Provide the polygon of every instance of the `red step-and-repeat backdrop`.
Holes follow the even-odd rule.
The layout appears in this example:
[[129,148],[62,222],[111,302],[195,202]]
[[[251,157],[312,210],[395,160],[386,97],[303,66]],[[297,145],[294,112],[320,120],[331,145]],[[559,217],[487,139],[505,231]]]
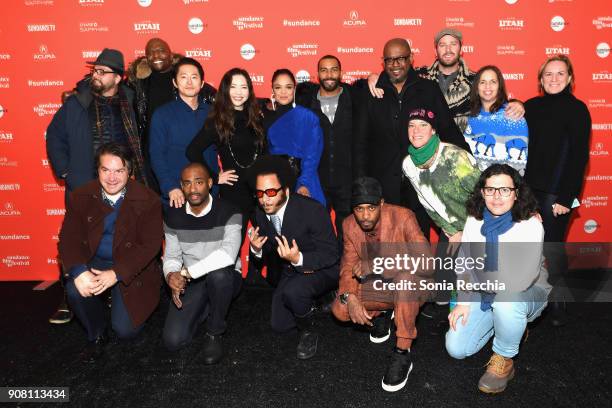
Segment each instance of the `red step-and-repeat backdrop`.
[[503,70],[511,96],[524,100],[537,94],[537,69],[548,55],[567,53],[575,64],[576,95],[588,105],[593,119],[591,154],[581,206],[575,213],[569,239],[578,242],[604,242],[612,240],[611,216],[608,209],[608,198],[612,190],[612,165],[609,154],[612,144],[612,10],[610,0],[446,0],[379,2],[360,0],[263,1],[181,0],[3,0],[0,18],[0,280],[50,280],[58,277],[57,250],[58,233],[64,214],[64,187],[53,177],[45,151],[45,130],[53,115],[60,108],[60,92],[71,88],[88,71],[84,62],[93,60],[105,46],[120,49],[128,61],[143,55],[148,38],[160,37],[168,41],[173,51],[194,57],[203,63],[208,83],[217,84],[224,72],[234,66],[244,67],[252,76],[258,96],[270,95],[270,78],[274,68],[289,67],[302,79],[316,79],[316,61],[324,54],[335,54],[342,60],[345,81],[349,82],[381,69],[382,48],[386,40],[395,37],[406,37],[412,45],[416,65],[428,65],[434,60],[433,35],[446,25],[461,30],[464,36],[463,56],[473,70],[484,64],[496,64]]

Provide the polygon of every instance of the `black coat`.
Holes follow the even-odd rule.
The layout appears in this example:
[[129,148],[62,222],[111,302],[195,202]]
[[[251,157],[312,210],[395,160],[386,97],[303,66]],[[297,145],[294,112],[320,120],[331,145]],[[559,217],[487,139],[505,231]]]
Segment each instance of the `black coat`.
[[414,69],[410,68],[406,82],[400,95],[385,72],[380,75],[377,86],[385,91],[382,99],[374,98],[365,90],[358,117],[359,123],[354,139],[353,163],[357,177],[365,175],[376,178],[382,184],[384,200],[392,204],[406,205],[406,196],[415,196],[410,183],[402,182],[402,162],[407,154],[409,143],[407,128],[409,111],[418,108],[427,108],[436,114],[436,129],[442,141],[454,144],[470,152],[470,150],[462,134],[454,121],[444,97],[436,83],[420,78]]
[[255,258],[256,262],[267,264],[268,270],[268,279],[275,283],[280,279],[281,274],[306,273],[324,273],[339,277],[339,257],[337,239],[333,229],[330,217],[325,208],[318,202],[313,199],[294,193],[289,197],[285,211],[281,228],[281,234],[286,237],[290,245],[294,238],[303,257],[303,265],[295,268],[291,263],[280,258],[277,251],[276,231],[264,212],[258,207],[256,211],[256,221],[259,228],[259,235],[268,237],[262,251],[262,260]]
[[[321,184],[325,188],[332,188],[351,185],[353,179],[352,156],[353,136],[357,125],[356,120],[358,112],[359,102],[362,92],[354,87],[345,83],[340,84],[343,90],[339,97],[338,104],[333,123],[329,121],[328,117],[322,112],[320,102],[317,98],[319,87],[318,83],[298,84],[298,91],[296,98],[297,103],[311,109],[319,118],[324,137],[324,146],[318,170]],[[300,93],[301,87],[307,88]]]

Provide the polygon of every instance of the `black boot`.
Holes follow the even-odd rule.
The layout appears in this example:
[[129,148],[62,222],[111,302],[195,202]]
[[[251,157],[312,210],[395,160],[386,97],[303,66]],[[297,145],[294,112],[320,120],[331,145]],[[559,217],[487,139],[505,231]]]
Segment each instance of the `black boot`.
[[551,319],[551,324],[556,327],[561,327],[567,324],[567,320],[568,320],[567,316],[566,303],[564,302],[551,302],[548,306],[550,310],[552,321]]
[[318,341],[318,334],[313,331],[314,323],[314,312],[312,309],[308,314],[302,317],[296,317],[296,326],[297,324],[299,338],[297,348],[297,358],[303,360],[312,358],[316,354]]
[[95,363],[103,357],[107,343],[108,343],[108,337],[104,334],[102,334],[93,341],[87,343],[87,344],[81,352],[79,358],[83,363],[87,363],[91,364]]
[[212,335],[206,332],[205,338],[205,342],[202,351],[204,361],[204,365],[205,364],[209,365],[218,363],[221,359],[223,355],[223,352],[221,340],[221,335]]

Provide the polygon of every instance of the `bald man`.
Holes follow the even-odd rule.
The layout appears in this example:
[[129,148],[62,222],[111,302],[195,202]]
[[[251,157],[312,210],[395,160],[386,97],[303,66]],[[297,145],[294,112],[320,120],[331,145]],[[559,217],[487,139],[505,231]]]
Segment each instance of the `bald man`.
[[363,96],[363,102],[360,107],[359,123],[354,138],[354,167],[356,176],[371,176],[381,183],[385,202],[406,207],[414,211],[424,234],[428,237],[430,220],[418,199],[414,190],[408,181],[402,177],[401,163],[407,153],[409,143],[407,131],[408,112],[417,108],[425,108],[435,113],[438,125],[437,129],[442,141],[452,143],[469,151],[469,147],[455,123],[439,87],[432,82],[420,78],[412,66],[413,57],[408,42],[401,38],[393,38],[385,44],[383,54],[383,71],[380,75],[376,87],[384,89],[383,99],[374,98],[366,89]]

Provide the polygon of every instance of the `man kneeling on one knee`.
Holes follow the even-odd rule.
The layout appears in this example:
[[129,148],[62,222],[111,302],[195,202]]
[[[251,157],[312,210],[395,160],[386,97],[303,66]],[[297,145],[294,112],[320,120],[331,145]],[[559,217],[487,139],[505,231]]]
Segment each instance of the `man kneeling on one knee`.
[[165,215],[165,246],[163,268],[166,281],[171,289],[173,303],[169,308],[163,332],[164,345],[170,350],[177,350],[190,343],[200,323],[206,320],[207,331],[202,352],[205,364],[216,364],[222,357],[221,335],[225,332],[226,323],[225,319],[231,302],[241,288],[240,260],[238,256],[241,243],[242,216],[236,208],[219,198],[213,199],[209,193],[213,182],[208,168],[202,163],[191,163],[182,170],[180,184],[187,202],[180,208],[170,207]]
[[69,304],[80,322],[86,329],[89,343],[80,356],[84,362],[94,362],[102,356],[105,349],[108,306],[104,294],[112,293],[111,324],[119,338],[130,338],[136,336],[143,326],[145,321],[158,305],[161,282],[159,267],[155,260],[162,243],[162,225],[161,204],[156,194],[143,185],[130,179],[133,164],[131,150],[118,142],[101,145],[96,154],[98,178],[74,190],[67,201],[67,211],[59,236],[59,256],[64,270],[69,276],[66,282],[66,288]]
[[381,290],[381,280],[390,281],[385,272],[381,275],[363,273],[365,266],[376,256],[399,249],[399,244],[404,244],[402,250],[420,251],[418,256],[428,257],[430,253],[428,243],[421,231],[413,213],[405,208],[385,203],[382,197],[382,189],[378,180],[368,177],[361,177],[353,183],[351,200],[352,216],[347,217],[343,223],[344,237],[344,247],[341,264],[338,296],[332,307],[333,314],[337,319],[371,327],[370,340],[375,343],[382,343],[390,337],[391,319],[395,319],[397,341],[392,353],[390,365],[382,380],[383,389],[391,392],[400,390],[406,383],[412,367],[410,348],[413,340],[416,336],[415,320],[422,302],[426,300],[428,294],[420,291],[419,280],[431,282],[433,272],[421,270],[411,271],[394,271],[392,281],[396,283],[412,281],[414,290]]

